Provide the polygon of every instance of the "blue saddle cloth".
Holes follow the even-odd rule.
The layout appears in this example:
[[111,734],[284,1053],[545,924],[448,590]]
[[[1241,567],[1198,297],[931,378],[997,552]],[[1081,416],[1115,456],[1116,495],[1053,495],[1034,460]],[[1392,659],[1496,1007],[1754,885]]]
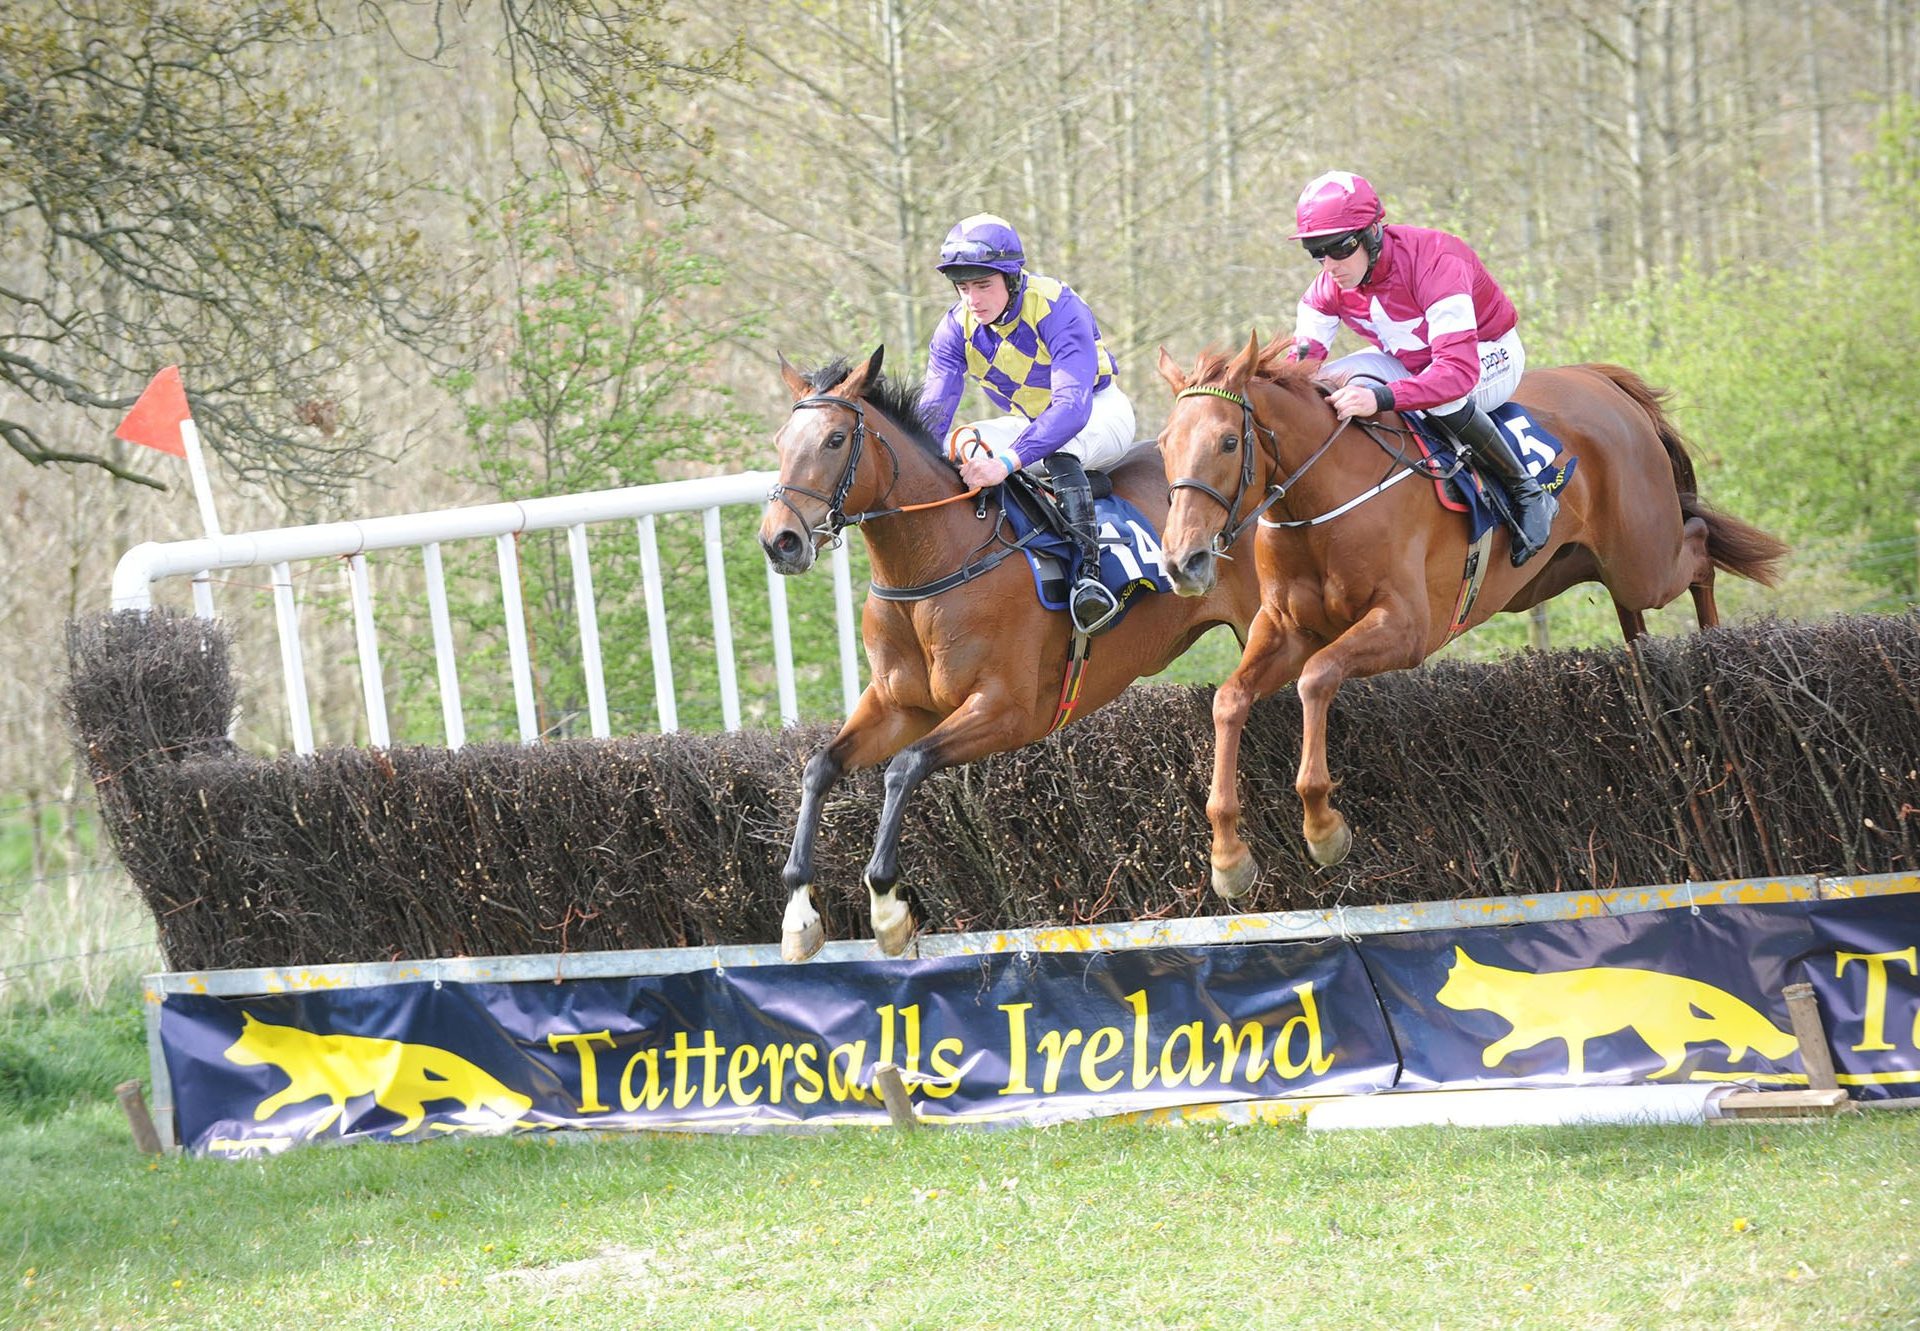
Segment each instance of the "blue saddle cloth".
[[[1122,608],[1115,624],[1146,594],[1172,591],[1158,537],[1149,520],[1131,503],[1110,493],[1094,501],[1101,543],[1100,580],[1115,596]],[[1005,516],[1016,540],[1020,541],[1034,577],[1036,593],[1044,608],[1065,611],[1072,584],[1078,580],[1081,560],[1075,543],[1028,507],[1041,501],[1010,486],[1001,486]]]
[[[1488,413],[1513,447],[1516,455],[1545,491],[1557,494],[1573,474],[1578,458],[1570,456],[1564,464],[1554,462],[1562,447],[1558,439],[1531,418],[1526,407],[1511,401]],[[1490,484],[1468,466],[1449,479],[1434,481],[1443,506],[1467,514],[1470,544],[1491,528],[1511,521],[1510,507],[1504,490],[1496,484]],[[1453,468],[1458,449],[1451,435],[1428,419],[1424,412],[1401,413],[1413,427],[1426,456],[1442,470]]]

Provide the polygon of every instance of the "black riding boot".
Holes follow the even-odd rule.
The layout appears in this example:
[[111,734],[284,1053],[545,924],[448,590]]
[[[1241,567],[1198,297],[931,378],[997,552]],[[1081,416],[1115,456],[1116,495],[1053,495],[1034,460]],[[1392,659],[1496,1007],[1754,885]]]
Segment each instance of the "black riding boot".
[[1511,557],[1513,566],[1522,566],[1549,541],[1551,524],[1559,506],[1554,496],[1543,489],[1520,461],[1509,442],[1485,411],[1471,401],[1467,406],[1445,416],[1436,417],[1503,487],[1513,503],[1515,530],[1513,534]]
[[1070,611],[1077,630],[1090,635],[1100,632],[1112,622],[1120,609],[1116,596],[1099,581],[1100,547],[1095,510],[1090,485],[1080,459],[1070,454],[1056,453],[1047,458],[1047,466],[1059,504],[1082,558],[1081,576],[1075,584],[1069,597]]

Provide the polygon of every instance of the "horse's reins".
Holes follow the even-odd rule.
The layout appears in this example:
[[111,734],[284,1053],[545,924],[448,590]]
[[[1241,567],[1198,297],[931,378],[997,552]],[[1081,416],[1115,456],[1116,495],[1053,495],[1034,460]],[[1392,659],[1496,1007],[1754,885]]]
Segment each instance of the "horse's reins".
[[[1241,434],[1242,467],[1239,487],[1230,502],[1218,489],[1195,477],[1184,477],[1169,483],[1169,490],[1194,489],[1210,497],[1227,511],[1227,524],[1213,537],[1212,552],[1218,556],[1231,558],[1228,552],[1247,528],[1263,518],[1265,512],[1285,497],[1290,490],[1325,454],[1351,421],[1340,419],[1335,429],[1304,462],[1283,480],[1270,486],[1267,494],[1243,519],[1238,516],[1239,506],[1253,484],[1257,430],[1264,430],[1257,422],[1247,395],[1208,385],[1189,386],[1176,395],[1176,400],[1197,395],[1213,396],[1235,403],[1243,412],[1243,428]],[[1274,439],[1272,430],[1265,430],[1270,441]],[[1279,461],[1276,441],[1275,460]]]
[[[978,486],[942,499],[846,514],[843,507],[855,481],[866,435],[863,402],[830,394],[818,394],[794,401],[792,409],[828,406],[846,408],[856,420],[849,443],[847,464],[832,495],[795,484],[777,483],[769,490],[768,501],[783,503],[809,532],[838,541],[845,528],[869,521],[935,508],[969,499],[981,494]],[[1004,543],[1001,548],[945,577],[911,587],[893,588],[870,582],[870,594],[884,600],[910,602],[934,596],[982,576],[1028,542]],[[822,526],[808,526],[806,517],[786,497],[793,492],[821,502],[828,509]],[[898,457],[885,435],[875,435],[889,460],[893,475],[879,502],[884,505],[901,477]]]
[[[1169,490],[1194,489],[1217,501],[1228,513],[1227,524],[1213,538],[1212,553],[1230,559],[1229,549],[1256,520],[1262,527],[1291,528],[1317,526],[1351,511],[1412,474],[1447,480],[1463,466],[1457,457],[1451,469],[1444,472],[1422,468],[1420,459],[1410,459],[1404,451],[1383,441],[1376,430],[1407,434],[1407,430],[1344,417],[1312,453],[1286,478],[1270,485],[1266,497],[1243,518],[1238,518],[1238,507],[1253,483],[1256,429],[1275,443],[1275,462],[1280,461],[1273,431],[1257,423],[1248,395],[1209,385],[1194,385],[1177,393],[1176,400],[1195,395],[1215,396],[1237,404],[1244,412],[1241,439],[1242,469],[1239,489],[1231,502],[1214,487],[1192,476],[1170,482]],[[1265,512],[1285,497],[1304,475],[1323,457],[1349,425],[1354,424],[1402,468],[1369,489],[1329,511],[1307,519],[1272,520],[1265,517]]]
[[[834,406],[846,408],[855,418],[845,469],[832,495],[794,484],[777,482],[769,491],[768,500],[782,502],[806,527],[806,519],[785,496],[791,491],[816,500],[827,506],[825,525],[807,527],[812,533],[837,540],[845,528],[869,521],[937,507],[971,498],[980,493],[977,486],[960,494],[922,503],[880,508],[849,515],[844,512],[845,501],[853,486],[867,433],[862,402],[829,394],[818,394],[794,401],[792,411],[807,407]],[[876,436],[887,454],[893,475],[880,501],[884,505],[900,478],[899,460],[890,443],[882,436]]]

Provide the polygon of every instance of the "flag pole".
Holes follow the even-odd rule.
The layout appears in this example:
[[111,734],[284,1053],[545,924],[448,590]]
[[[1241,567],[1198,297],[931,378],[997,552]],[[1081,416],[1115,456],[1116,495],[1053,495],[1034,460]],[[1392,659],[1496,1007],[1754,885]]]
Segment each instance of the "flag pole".
[[[186,459],[206,537],[215,539],[223,534],[214,505],[204,453],[177,366],[168,366],[158,372],[117,428],[117,437]],[[210,572],[202,569],[193,579],[193,596],[196,615],[210,619],[214,617]]]

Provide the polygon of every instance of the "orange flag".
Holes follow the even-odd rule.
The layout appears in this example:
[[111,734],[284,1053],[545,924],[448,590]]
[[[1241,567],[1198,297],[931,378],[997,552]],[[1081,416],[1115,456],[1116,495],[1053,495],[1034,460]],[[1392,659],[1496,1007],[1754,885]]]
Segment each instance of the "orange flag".
[[183,458],[187,455],[179,426],[191,416],[178,366],[168,366],[156,375],[117,428],[116,436],[126,441],[156,449]]

